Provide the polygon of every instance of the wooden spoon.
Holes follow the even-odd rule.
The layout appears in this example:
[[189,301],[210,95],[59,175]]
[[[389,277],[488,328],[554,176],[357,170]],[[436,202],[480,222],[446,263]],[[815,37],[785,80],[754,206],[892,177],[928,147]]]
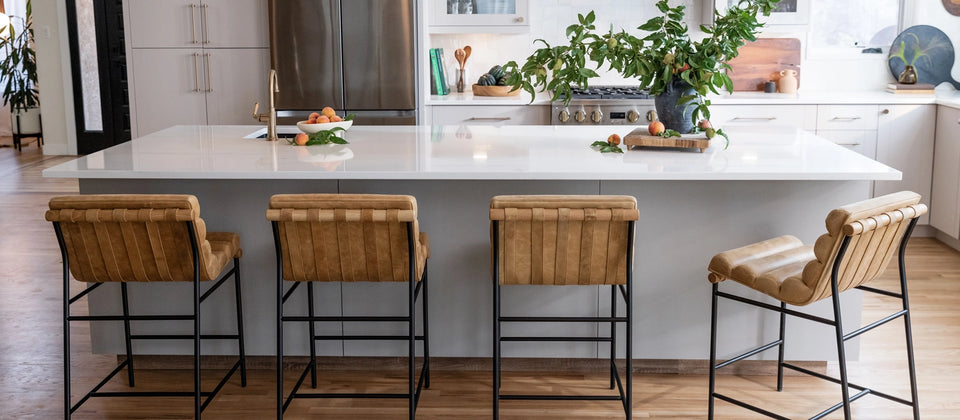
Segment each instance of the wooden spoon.
[[461,72],[464,68],[467,54],[466,53],[464,49],[456,49],[454,55],[455,53],[455,59],[458,61]]
[[472,52],[472,47],[468,45],[463,48],[464,53],[465,51],[465,56],[463,60],[465,66],[465,64],[467,60],[470,56]]

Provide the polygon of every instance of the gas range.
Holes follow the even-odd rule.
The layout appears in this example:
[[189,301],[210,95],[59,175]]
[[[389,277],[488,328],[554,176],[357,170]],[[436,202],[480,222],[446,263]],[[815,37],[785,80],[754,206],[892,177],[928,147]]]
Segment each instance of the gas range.
[[574,86],[571,103],[565,107],[561,101],[554,102],[552,109],[552,125],[645,125],[657,119],[653,98],[646,89],[641,89],[635,86],[594,86],[584,89]]

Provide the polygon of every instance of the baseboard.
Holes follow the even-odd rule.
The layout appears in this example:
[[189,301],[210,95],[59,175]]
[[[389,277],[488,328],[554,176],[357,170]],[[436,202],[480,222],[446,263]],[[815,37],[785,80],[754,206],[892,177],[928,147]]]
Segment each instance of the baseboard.
[[[607,359],[564,358],[503,358],[502,370],[512,372],[551,372],[584,373],[603,371],[610,365]],[[319,357],[317,361],[319,369],[340,371],[363,370],[403,370],[407,368],[407,359],[403,357]],[[633,372],[640,374],[669,374],[704,375],[708,373],[709,361],[690,359],[634,359]],[[492,358],[431,357],[431,370],[435,372],[441,371],[480,372],[492,370]],[[193,360],[191,356],[139,355],[134,357],[135,367],[145,369],[193,369]],[[717,372],[724,374],[768,376],[777,374],[777,362],[770,360],[745,360]],[[237,359],[233,356],[201,356],[201,362],[204,368],[217,369],[229,369]],[[271,370],[276,367],[276,358],[271,356],[247,356],[247,369]],[[791,361],[791,363],[820,373],[826,373],[827,361]],[[285,369],[302,368],[310,358],[304,356],[284,357]],[[785,375],[800,375],[787,369]],[[621,358],[617,364],[622,367],[624,362]],[[117,355],[118,360],[123,360],[123,356]]]

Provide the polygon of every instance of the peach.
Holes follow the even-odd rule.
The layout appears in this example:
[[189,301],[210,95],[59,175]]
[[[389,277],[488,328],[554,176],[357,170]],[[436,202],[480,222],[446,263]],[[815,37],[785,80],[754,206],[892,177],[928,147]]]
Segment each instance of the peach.
[[330,122],[340,122],[344,119],[336,115],[332,116],[334,117],[330,117]]
[[330,107],[325,107],[321,112],[322,115],[328,117],[326,118],[331,118],[336,115],[335,110]]
[[321,115],[321,116],[317,118],[316,123],[320,124],[323,123],[327,123],[331,122],[329,118],[325,115]]
[[608,137],[607,142],[609,144],[614,146],[618,146],[621,142],[621,137],[617,134],[613,134]]
[[297,134],[294,140],[297,145],[306,145],[306,144],[309,140],[309,136],[305,133],[300,133],[298,134]]
[[648,127],[648,131],[650,135],[657,136],[661,134],[665,131],[665,127],[663,123],[659,121],[652,121]]
[[313,117],[312,117],[306,122],[309,124],[315,124],[317,123],[317,119]]
[[320,116],[322,114],[316,113],[318,112],[314,112],[310,114],[308,118],[314,120]]

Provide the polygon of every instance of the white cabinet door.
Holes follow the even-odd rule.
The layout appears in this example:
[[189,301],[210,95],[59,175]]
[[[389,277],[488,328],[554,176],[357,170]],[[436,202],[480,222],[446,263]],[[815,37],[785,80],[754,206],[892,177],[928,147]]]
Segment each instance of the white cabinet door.
[[433,106],[432,118],[432,125],[546,125],[550,123],[550,107],[545,105],[503,106],[490,105],[486,106],[454,106]]
[[269,42],[267,0],[199,0],[199,17],[202,23],[202,32],[201,37],[204,48],[269,48]]
[[267,76],[269,69],[269,49],[212,49],[204,51],[204,78],[209,77],[204,84],[207,88],[206,97],[208,120],[210,125],[225,124],[256,124],[252,117],[254,103],[259,102],[263,111],[267,110],[268,97],[267,90]]
[[877,132],[873,130],[818,130],[816,134],[833,142],[856,152],[871,159],[876,159],[877,151]]
[[710,120],[714,126],[723,128],[729,125],[742,125],[780,127],[794,127],[811,131],[816,131],[817,105],[714,105],[710,107],[711,116]]
[[529,31],[529,0],[429,0],[430,33],[520,33]]
[[133,49],[132,54],[131,71],[134,88],[134,99],[136,106],[136,121],[137,131],[133,137],[139,137],[175,125],[202,125],[207,123],[204,93],[202,83],[201,54],[199,50],[187,49]]
[[[880,105],[876,160],[901,171],[903,175],[902,181],[875,181],[875,195],[882,195],[904,190],[914,191],[923,197],[922,202],[929,206],[931,199],[931,189],[936,119],[936,105]],[[919,219],[918,224],[929,224],[929,215],[924,215]]]
[[127,0],[129,4],[130,22],[131,27],[127,29],[133,48],[175,48],[200,47],[202,39],[201,13],[196,2],[188,0]]
[[960,110],[940,105],[938,112],[936,129],[930,221],[932,226],[954,238],[960,239]]

